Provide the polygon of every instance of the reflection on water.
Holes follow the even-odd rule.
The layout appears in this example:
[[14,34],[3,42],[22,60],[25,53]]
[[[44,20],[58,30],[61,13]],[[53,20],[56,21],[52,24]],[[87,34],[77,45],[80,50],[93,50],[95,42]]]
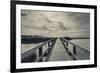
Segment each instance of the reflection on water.
[[76,40],[72,40],[70,41],[80,46],[89,50],[90,48],[90,39],[76,39],[78,40],[74,39]]

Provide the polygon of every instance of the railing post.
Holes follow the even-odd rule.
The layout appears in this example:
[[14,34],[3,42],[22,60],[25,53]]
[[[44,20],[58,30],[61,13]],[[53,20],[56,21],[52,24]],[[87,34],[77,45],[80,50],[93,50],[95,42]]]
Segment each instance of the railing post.
[[61,40],[63,41],[64,44],[65,42],[65,40]]
[[52,47],[52,43],[53,41],[49,42],[48,43],[48,48],[51,48]]
[[45,55],[44,56],[46,57],[50,51],[51,47],[52,43],[51,45],[52,42],[48,42],[48,49]]
[[48,42],[48,49],[50,46],[50,42]]
[[68,46],[68,42],[66,42],[66,46]]
[[73,52],[76,56],[76,48],[77,47],[73,46]]
[[65,44],[67,52],[68,52],[68,42],[65,42]]
[[50,42],[48,42],[48,53],[49,53],[51,49],[53,44],[52,45],[53,41]]
[[[40,47],[39,50],[39,58],[42,54],[42,47]],[[40,61],[41,63],[42,61],[42,57]]]

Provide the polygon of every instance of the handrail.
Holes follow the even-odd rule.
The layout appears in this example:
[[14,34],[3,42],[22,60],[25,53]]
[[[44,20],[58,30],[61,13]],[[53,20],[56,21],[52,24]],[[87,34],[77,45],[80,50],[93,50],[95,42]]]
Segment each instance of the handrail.
[[[67,51],[67,53],[70,53],[68,54],[72,56],[74,60],[82,58],[81,55],[80,57],[78,53],[77,55],[77,50],[76,49],[78,48],[85,51],[86,53],[87,51],[87,57],[83,57],[85,58],[89,58],[90,51],[82,47],[80,47],[80,46],[73,43],[68,40],[64,39],[65,38],[60,38],[62,43]],[[68,43],[71,44],[72,44],[73,48],[72,52],[71,49],[68,48]],[[65,43],[66,43],[66,44],[65,45]],[[82,52],[83,52],[83,51],[82,50]]]
[[34,50],[36,50],[50,41],[54,39],[51,39],[47,41],[43,43],[42,43],[39,45],[27,51],[20,55],[22,55],[22,58],[25,58],[23,57],[34,52],[36,51]]
[[21,53],[21,58],[22,60],[26,58],[27,57],[28,57],[33,54],[35,54],[36,50],[40,48],[49,42],[53,41],[53,40],[57,38],[53,38],[49,40],[33,48],[27,51],[22,54]]
[[68,54],[72,56],[73,58],[73,60],[79,59],[76,55],[72,54],[70,49],[67,48],[69,47],[65,45],[61,38],[60,38],[62,43],[66,50]]
[[89,52],[90,50],[84,48],[79,46],[79,45],[73,43],[65,39],[62,40],[69,42],[70,44],[74,44],[73,45],[85,50]]
[[[49,49],[52,50],[55,42],[56,40],[52,43],[52,44],[50,48],[48,47],[42,55],[37,59],[36,58],[36,62],[39,62],[42,58],[43,56],[44,58],[45,53],[46,55]],[[50,56],[51,53],[50,50],[48,55]],[[47,61],[47,60],[49,57],[45,60]]]

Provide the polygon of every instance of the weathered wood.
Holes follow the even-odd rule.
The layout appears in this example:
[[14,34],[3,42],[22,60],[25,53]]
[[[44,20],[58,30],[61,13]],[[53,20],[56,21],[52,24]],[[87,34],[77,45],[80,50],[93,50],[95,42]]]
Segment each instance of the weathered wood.
[[[73,43],[66,39],[62,38],[60,38],[62,42],[63,41],[67,42],[73,46],[73,48],[68,48],[67,46],[69,55],[73,56],[74,59],[82,60],[83,59],[89,59],[90,57],[90,50],[87,49],[79,46],[79,45]],[[64,46],[63,42],[62,43]],[[65,48],[66,48],[66,47],[65,46]],[[71,49],[72,49],[72,50],[71,51]]]
[[77,47],[73,46],[73,54],[77,55],[76,54],[76,48]]
[[68,42],[64,42],[66,43],[66,49],[68,53]]
[[66,42],[67,47],[68,46],[68,42]]
[[28,55],[21,60],[22,63],[33,62],[35,62],[37,56],[36,53],[35,53]]
[[[40,62],[41,59],[45,57],[46,59],[43,61],[48,61],[49,58],[51,53],[51,49],[53,49],[53,47],[51,48],[48,47],[44,53],[36,60],[36,62]],[[52,42],[52,46],[54,46],[55,42]],[[55,41],[56,41],[56,39],[52,40]]]
[[[21,62],[23,63],[28,62],[32,62],[36,61],[37,57],[38,58],[36,54],[36,50],[40,51],[39,52],[38,56],[40,57],[42,54],[42,48],[43,50],[42,46],[43,46],[49,42],[55,39],[56,38],[53,38],[49,40],[31,49],[21,54]],[[40,61],[42,61],[41,59]]]
[[48,42],[48,47],[52,46],[51,45],[51,42]]
[[[39,58],[42,54],[42,45],[39,49]],[[42,57],[40,61],[41,63],[42,61]]]
[[68,52],[68,43],[66,46],[66,42],[64,40],[60,38],[61,41],[63,45],[67,52]]

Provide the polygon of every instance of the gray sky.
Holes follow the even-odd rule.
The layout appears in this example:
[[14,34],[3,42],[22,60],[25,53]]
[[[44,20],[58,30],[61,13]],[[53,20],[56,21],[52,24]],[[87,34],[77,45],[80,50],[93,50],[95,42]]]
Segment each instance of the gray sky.
[[90,33],[90,14],[88,13],[84,13],[68,12],[59,12],[43,11],[38,11],[26,10],[22,10],[21,13],[21,17],[22,21],[21,19],[22,29],[22,35],[34,35],[49,36],[76,36],[74,37],[78,36],[81,36],[88,37]]

